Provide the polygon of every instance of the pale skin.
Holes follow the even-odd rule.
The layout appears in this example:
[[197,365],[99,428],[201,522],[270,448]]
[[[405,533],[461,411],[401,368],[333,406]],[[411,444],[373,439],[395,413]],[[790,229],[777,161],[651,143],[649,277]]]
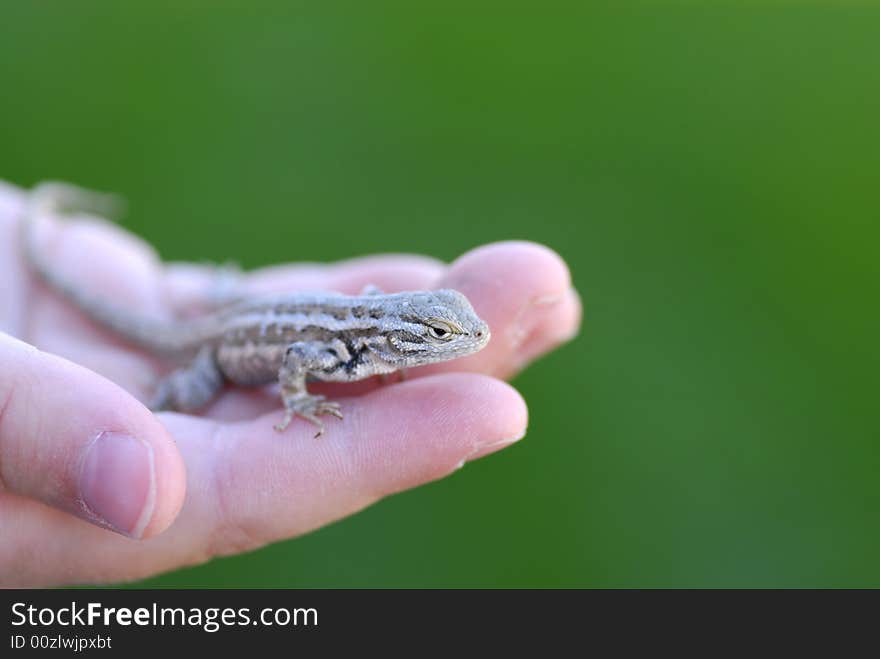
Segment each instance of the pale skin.
[[[468,462],[510,445],[525,434],[527,409],[520,395],[502,380],[573,336],[579,327],[581,308],[564,262],[549,249],[530,243],[496,243],[472,250],[449,265],[425,257],[398,255],[375,256],[328,265],[284,265],[245,274],[241,285],[253,292],[324,289],[354,294],[373,284],[385,290],[453,288],[465,294],[492,329],[492,342],[470,357],[412,370],[405,382],[366,381],[315,388],[341,403],[346,420],[329,419],[326,433],[317,441],[311,424],[295,419],[282,434],[273,429],[281,415],[276,391],[230,389],[200,414],[150,413],[143,404],[168,365],[132,348],[88,320],[36,280],[23,264],[15,235],[24,199],[22,190],[0,183],[0,277],[4,283],[0,320],[0,585],[37,586],[128,581],[303,534],[357,511],[383,497],[450,474]],[[42,231],[54,263],[89,288],[138,311],[167,317],[199,306],[216,290],[217,274],[204,266],[163,265],[145,243],[107,222],[84,219],[46,225]],[[124,433],[148,448],[152,460],[136,503],[143,505],[137,525],[112,531],[94,524],[82,504],[83,450],[101,433]],[[100,485],[105,489],[134,487],[110,474]]]

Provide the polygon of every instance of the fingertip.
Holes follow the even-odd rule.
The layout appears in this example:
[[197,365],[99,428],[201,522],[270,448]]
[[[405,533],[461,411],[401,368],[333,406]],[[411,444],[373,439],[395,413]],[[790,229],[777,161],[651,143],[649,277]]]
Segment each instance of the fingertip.
[[489,289],[502,289],[514,291],[521,297],[524,293],[533,296],[558,295],[571,288],[571,275],[567,265],[560,255],[548,247],[538,243],[527,241],[502,241],[478,247],[464,254],[452,264],[445,283],[453,287]]
[[440,382],[440,386],[449,386],[455,390],[458,398],[453,403],[452,407],[460,405],[473,405],[477,401],[475,418],[479,421],[470,428],[475,437],[474,448],[478,450],[488,446],[512,442],[524,437],[528,424],[528,407],[520,392],[508,383],[486,375],[452,374],[453,381],[448,383]]
[[506,376],[519,369],[532,359],[576,335],[580,321],[580,301],[572,286],[569,268],[558,254],[546,246],[526,241],[508,241],[482,246],[464,255],[453,263],[441,285],[459,290],[467,296],[476,311],[490,326],[493,337],[485,349],[464,359],[436,367],[430,370],[455,369]]
[[171,436],[150,411],[118,386],[87,369],[0,334],[0,356],[9,370],[0,373],[0,388],[4,402],[0,422],[0,481],[10,492],[34,499],[78,516],[97,525],[136,539],[157,534],[171,523],[182,505],[186,484],[182,459]]
[[[492,420],[492,431],[487,427],[483,435],[484,439],[478,443],[470,453],[464,458],[464,462],[470,462],[494,453],[521,440],[525,437],[528,426],[528,407],[522,395],[513,387],[506,382],[485,376],[489,380],[493,382],[496,396],[495,409],[499,412],[499,416]],[[488,439],[494,435],[495,439]]]
[[77,501],[81,503],[83,516],[94,523],[134,539],[145,539],[161,533],[174,522],[184,503],[187,479],[185,463],[174,439],[160,418],[118,386],[86,371],[82,376],[91,376],[92,401],[89,408],[81,407],[76,413],[77,418],[66,426],[69,439],[63,440],[74,444],[76,436],[88,435],[93,438],[82,447],[77,485]]
[[63,443],[77,444],[76,438],[86,434],[92,437],[79,448],[80,459],[74,461],[73,485],[77,506],[73,511],[93,523],[134,539],[144,539],[157,535],[170,526],[182,508],[186,490],[186,471],[183,459],[173,438],[155,415],[126,393],[111,385],[102,394],[100,404],[87,411],[82,420],[68,425]]
[[[513,443],[524,436],[528,422],[527,406],[521,395],[509,384],[488,376],[468,373],[450,373],[425,377],[377,390],[360,399],[357,420],[348,430],[359,437],[357,446],[358,467],[355,471],[374,484],[375,490],[382,496],[446,476],[466,462]],[[396,469],[388,469],[389,464],[397,465]]]
[[[574,288],[570,288],[560,298],[547,298],[542,302],[535,303],[539,311],[533,322],[513,329],[509,345],[513,348],[510,352],[510,358],[500,362],[494,372],[498,377],[510,377],[526,366],[537,357],[576,338],[580,331],[583,313],[583,308],[580,295]],[[542,306],[547,313],[539,313]]]

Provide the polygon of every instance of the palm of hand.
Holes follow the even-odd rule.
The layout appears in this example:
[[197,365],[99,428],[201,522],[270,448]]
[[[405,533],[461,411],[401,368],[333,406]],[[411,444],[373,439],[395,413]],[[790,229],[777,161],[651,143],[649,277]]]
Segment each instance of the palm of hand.
[[[469,460],[486,455],[523,436],[528,416],[520,395],[495,377],[508,377],[536,357],[571,337],[578,328],[580,307],[564,264],[550,250],[527,243],[498,243],[472,251],[449,266],[416,256],[378,256],[327,266],[284,266],[259,271],[242,278],[245,292],[320,289],[356,293],[369,283],[388,291],[445,287],[463,291],[490,326],[494,338],[483,351],[464,359],[415,370],[407,382],[381,386],[373,381],[322,389],[342,404],[345,420],[328,422],[326,435],[316,442],[309,424],[296,420],[283,435],[272,430],[282,411],[275,391],[231,389],[199,416],[168,413],[155,415],[164,427],[155,442],[155,498],[141,540],[133,540],[95,526],[31,497],[0,491],[0,529],[13,525],[17,532],[0,538],[0,563],[18,584],[118,581],[137,578],[301,534],[360,509],[386,495],[447,475]],[[32,279],[16,248],[15,231],[23,195],[13,188],[0,187],[1,276],[9,283],[0,328],[18,339],[90,370],[65,365],[75,386],[40,382],[33,400],[70,396],[71,432],[81,425],[108,423],[100,414],[124,410],[126,431],[157,434],[154,417],[108,381],[144,401],[167,366],[94,326],[67,303]],[[87,288],[137,313],[171,317],[173,309],[192,309],[217,280],[209,268],[181,265],[163,266],[147,246],[107,222],[78,221],[45,227],[39,238],[59,270]],[[80,397],[97,402],[97,412],[75,406]],[[24,426],[40,434],[38,410]],[[33,477],[46,480],[37,457]]]

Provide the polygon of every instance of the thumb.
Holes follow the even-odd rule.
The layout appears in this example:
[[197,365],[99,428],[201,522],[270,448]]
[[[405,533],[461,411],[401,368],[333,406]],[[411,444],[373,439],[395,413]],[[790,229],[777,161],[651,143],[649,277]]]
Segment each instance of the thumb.
[[171,436],[146,408],[119,387],[87,369],[36,349],[0,332],[0,498],[4,491],[38,500],[103,527],[134,538],[153,536],[168,527],[182,507],[186,482],[185,467]]

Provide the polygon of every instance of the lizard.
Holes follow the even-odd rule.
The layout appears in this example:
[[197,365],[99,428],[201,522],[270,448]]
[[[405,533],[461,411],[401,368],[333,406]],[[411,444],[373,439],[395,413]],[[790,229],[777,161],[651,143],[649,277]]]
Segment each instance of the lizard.
[[168,321],[142,316],[111,303],[57,272],[37,243],[34,227],[41,216],[75,210],[103,211],[113,206],[114,196],[90,192],[65,183],[40,183],[30,192],[21,223],[21,239],[25,261],[44,283],[95,323],[112,331],[134,346],[179,363],[178,368],[160,380],[149,406],[154,411],[169,410],[185,412],[197,411],[216,398],[227,383],[244,387],[259,387],[278,382],[285,415],[274,429],[284,431],[296,415],[316,425],[318,438],[325,431],[322,414],[344,419],[339,403],[308,391],[309,381],[349,382],[470,355],[486,346],[491,336],[489,325],[478,316],[464,293],[450,289],[408,291],[388,294],[370,285],[359,295],[324,292],[295,292],[234,300],[196,318]]

